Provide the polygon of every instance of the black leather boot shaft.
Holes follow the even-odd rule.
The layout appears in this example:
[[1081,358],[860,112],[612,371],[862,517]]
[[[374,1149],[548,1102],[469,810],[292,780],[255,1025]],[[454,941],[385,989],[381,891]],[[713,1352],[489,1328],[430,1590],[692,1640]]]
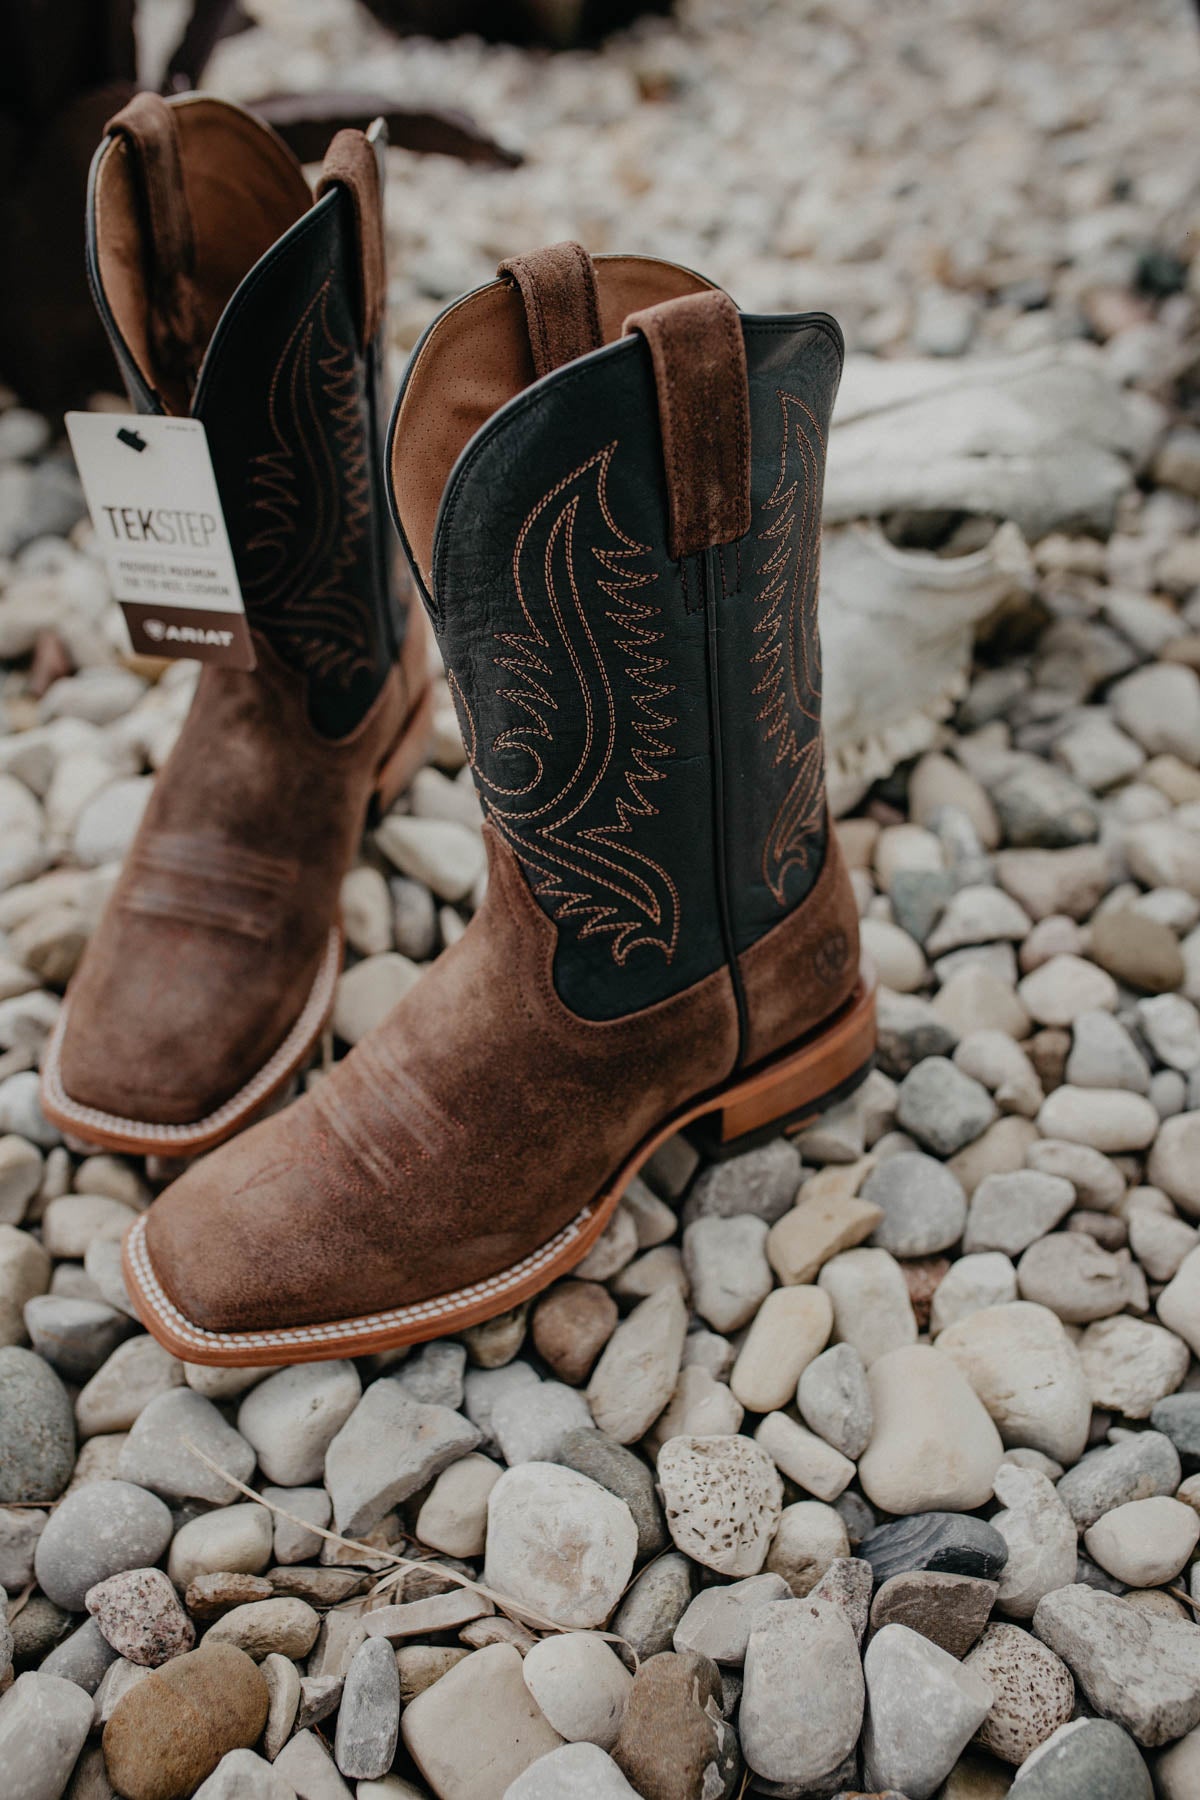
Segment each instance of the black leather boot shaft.
[[824,444],[843,359],[840,332],[826,316],[746,317],[718,296],[744,348],[742,382],[748,385],[748,530],[676,556],[678,464],[691,455],[694,487],[714,475],[692,441],[705,416],[671,395],[641,330],[567,363],[510,400],[469,440],[441,497],[427,597],[486,815],[517,854],[534,895],[559,928],[553,978],[562,1001],[585,1018],[614,1019],[668,998],[725,965],[736,971],[736,957],[802,901],[821,870],[826,840],[817,597]]
[[[119,115],[95,157],[89,195],[86,248],[92,286],[135,407],[142,412],[189,412],[204,423],[249,622],[309,684],[309,716],[328,737],[342,738],[362,721],[398,654],[404,616],[395,591],[395,543],[382,486],[381,331],[363,307],[363,231],[382,232],[380,219],[361,219],[352,188],[336,178],[312,201],[290,152],[264,127],[236,109],[200,96],[164,103],[139,95],[157,131],[164,115],[180,155],[158,167]],[[206,142],[207,161],[220,165],[222,124],[237,127],[226,145],[224,179],[253,184],[254,172],[239,153],[246,133],[268,133],[271,158],[289,160],[271,175],[300,184],[298,216],[241,271],[208,335],[201,306],[186,307],[171,284],[171,262],[193,259],[182,293],[203,286],[205,242],[185,226],[183,248],[161,242],[189,201],[188,137],[176,132],[180,108],[204,107],[209,137],[217,136],[218,156]],[[107,160],[115,150],[129,160],[138,217],[143,304],[150,314],[138,355],[126,292],[116,295],[105,237],[131,228],[110,197],[101,204]],[[163,321],[173,308],[183,319]]]

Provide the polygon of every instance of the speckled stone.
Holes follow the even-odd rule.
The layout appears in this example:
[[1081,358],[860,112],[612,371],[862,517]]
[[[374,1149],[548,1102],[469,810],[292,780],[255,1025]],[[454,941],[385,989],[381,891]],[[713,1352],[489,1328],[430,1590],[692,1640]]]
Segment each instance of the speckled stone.
[[965,1659],[965,1666],[981,1677],[993,1693],[992,1706],[977,1734],[977,1742],[1006,1763],[1019,1766],[1032,1751],[1073,1715],[1075,1684],[1065,1663],[1029,1632],[1009,1623],[990,1624]]
[[89,1590],[85,1603],[108,1644],[127,1661],[154,1668],[192,1649],[195,1642],[195,1628],[180,1604],[175,1589],[161,1569],[141,1567],[112,1575]]

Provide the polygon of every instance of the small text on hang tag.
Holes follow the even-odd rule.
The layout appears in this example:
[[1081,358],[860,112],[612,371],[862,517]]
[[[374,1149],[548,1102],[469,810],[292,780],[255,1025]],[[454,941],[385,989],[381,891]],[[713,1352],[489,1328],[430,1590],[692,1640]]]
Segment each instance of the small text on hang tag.
[[96,537],[137,653],[168,658],[191,658],[246,670],[254,668],[254,653],[203,424],[198,420],[152,415],[125,415],[103,412],[71,412],[66,415],[67,428]]

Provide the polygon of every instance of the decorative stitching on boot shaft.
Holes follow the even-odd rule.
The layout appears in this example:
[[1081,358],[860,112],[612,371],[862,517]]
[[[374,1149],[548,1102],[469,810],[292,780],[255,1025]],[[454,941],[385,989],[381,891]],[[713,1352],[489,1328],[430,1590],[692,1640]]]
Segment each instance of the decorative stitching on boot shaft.
[[762,850],[762,877],[777,903],[784,905],[789,871],[808,868],[810,852],[817,845],[825,807],[824,753],[820,732],[820,652],[817,619],[820,549],[820,494],[825,445],[821,428],[806,402],[782,389],[778,391],[782,422],[779,476],[765,507],[770,516],[757,537],[769,550],[760,568],[754,631],[760,643],[752,658],[763,670],[753,688],[764,747],[773,747],[772,766],[791,778],[767,831]]
[[[659,813],[646,790],[666,777],[662,764],[675,752],[666,735],[677,720],[663,705],[676,690],[663,676],[661,610],[643,594],[657,578],[635,566],[652,552],[622,531],[609,508],[606,477],[619,445],[614,441],[557,482],[532,508],[518,532],[512,559],[513,588],[528,630],[496,632],[495,666],[513,680],[496,690],[515,716],[492,740],[486,768],[480,759],[476,727],[468,699],[452,672],[449,681],[464,726],[464,738],[489,817],[520,858],[538,895],[559,920],[575,919],[582,939],[606,934],[614,962],[621,966],[636,946],[652,946],[670,963],[678,940],[682,908],[680,890],[662,863],[641,847],[639,827]],[[557,678],[573,679],[584,716],[583,745],[574,766],[560,772],[562,752],[556,746]],[[598,601],[613,629],[635,715],[628,738],[621,742],[620,713],[601,635],[594,627]],[[521,758],[528,770],[524,780],[503,783],[499,772]],[[602,524],[610,541],[589,541],[588,527]]]
[[330,320],[331,275],[309,302],[281,350],[268,389],[268,424],[277,448],[251,458],[248,481],[254,497],[249,511],[260,526],[247,538],[241,576],[248,615],[295,668],[345,688],[375,664],[373,609],[350,579],[371,521],[372,496],[367,461],[367,436],[355,349],[335,336]]

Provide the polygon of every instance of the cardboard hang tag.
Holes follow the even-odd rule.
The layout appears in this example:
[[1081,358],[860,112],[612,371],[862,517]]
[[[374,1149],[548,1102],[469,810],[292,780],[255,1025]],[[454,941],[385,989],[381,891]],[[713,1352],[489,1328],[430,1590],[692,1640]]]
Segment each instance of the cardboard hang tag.
[[151,656],[194,659],[249,670],[255,666],[254,653],[203,424],[199,420],[152,415],[70,412],[66,424],[92,522],[115,596],[121,604],[135,652]]

